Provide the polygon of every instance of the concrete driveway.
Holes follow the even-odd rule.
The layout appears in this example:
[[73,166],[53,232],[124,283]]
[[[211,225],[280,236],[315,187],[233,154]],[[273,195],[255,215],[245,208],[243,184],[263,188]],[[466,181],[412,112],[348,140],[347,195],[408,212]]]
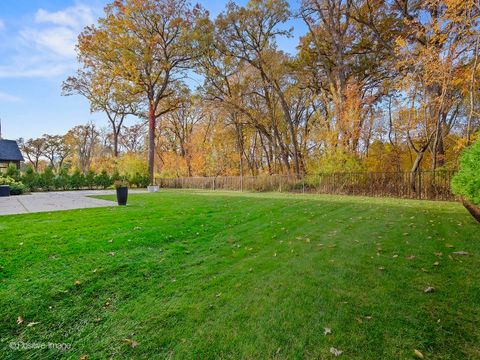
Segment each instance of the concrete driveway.
[[[40,192],[27,195],[4,197],[0,197],[0,215],[7,215],[40,212],[45,212],[76,209],[100,207],[117,206],[117,202],[97,199],[87,197],[93,195],[106,195],[115,194],[115,190],[93,190],[91,191],[75,191],[53,192]],[[144,192],[135,190],[132,192]]]

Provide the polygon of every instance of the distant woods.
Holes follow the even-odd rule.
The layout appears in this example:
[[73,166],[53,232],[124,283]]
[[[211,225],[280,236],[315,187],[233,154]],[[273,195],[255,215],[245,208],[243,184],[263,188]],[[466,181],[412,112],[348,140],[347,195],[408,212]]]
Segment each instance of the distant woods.
[[[64,82],[64,95],[82,95],[90,101],[92,111],[105,113],[109,127],[100,130],[92,124],[77,126],[64,136],[24,141],[22,148],[28,160],[37,168],[42,160],[56,168],[68,164],[85,172],[91,168],[111,170],[112,165],[126,157],[142,163],[150,177],[288,174],[296,176],[332,171],[410,171],[414,187],[416,174],[421,170],[456,169],[460,151],[475,139],[479,130],[478,99],[479,5],[473,0],[386,1],[368,0],[303,0],[299,8],[293,9],[283,0],[253,0],[243,7],[232,2],[213,20],[202,7],[180,0],[117,0],[105,8],[105,15],[94,25],[87,27],[78,38],[79,70]],[[279,50],[283,39],[292,36],[291,19],[305,23],[308,30],[299,40],[296,52],[292,54]],[[134,116],[139,124],[126,128],[125,119]]]

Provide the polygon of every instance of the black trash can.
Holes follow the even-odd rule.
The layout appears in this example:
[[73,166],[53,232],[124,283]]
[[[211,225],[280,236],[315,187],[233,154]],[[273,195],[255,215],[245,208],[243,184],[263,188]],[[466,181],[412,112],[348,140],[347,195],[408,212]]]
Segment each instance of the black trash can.
[[128,192],[128,187],[124,186],[126,187],[118,187],[116,190],[117,195],[117,199],[118,205],[123,205],[123,206],[127,204]]
[[10,187],[7,185],[0,185],[0,197],[9,197],[10,195]]

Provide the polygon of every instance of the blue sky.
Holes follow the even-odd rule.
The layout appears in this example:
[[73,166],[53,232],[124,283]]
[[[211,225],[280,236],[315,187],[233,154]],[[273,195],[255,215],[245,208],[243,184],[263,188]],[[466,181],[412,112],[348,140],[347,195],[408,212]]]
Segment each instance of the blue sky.
[[[0,0],[0,117],[2,121],[2,137],[11,139],[37,137],[45,133],[52,134],[62,134],[72,127],[93,120],[100,128],[108,125],[104,115],[100,113],[90,114],[88,102],[80,96],[61,97],[61,82],[77,68],[74,47],[77,36],[84,26],[93,23],[102,13],[103,6],[110,1],[104,0]],[[299,37],[307,30],[300,21],[292,21],[290,25],[294,28],[294,38],[279,40],[280,49],[293,53]],[[199,2],[214,16],[224,8],[226,0],[200,0]],[[237,3],[244,4],[246,0],[238,0]],[[292,2],[292,8],[297,7],[296,2]]]

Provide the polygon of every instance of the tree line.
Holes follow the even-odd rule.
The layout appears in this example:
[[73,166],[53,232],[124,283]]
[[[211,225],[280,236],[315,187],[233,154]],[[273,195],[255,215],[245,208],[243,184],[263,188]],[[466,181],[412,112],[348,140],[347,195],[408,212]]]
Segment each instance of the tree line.
[[[73,128],[68,142],[78,168],[84,173],[97,159],[120,158],[132,153],[145,162],[150,181],[156,176],[196,176],[280,174],[302,175],[330,171],[410,171],[413,187],[418,170],[453,169],[457,167],[459,152],[476,138],[479,129],[477,84],[479,41],[478,23],[480,11],[479,2],[472,0],[303,0],[298,9],[292,9],[286,0],[251,0],[243,7],[231,1],[215,19],[206,10],[185,0],[117,0],[106,6],[104,16],[79,35],[77,49],[80,68],[63,83],[63,95],[83,95],[89,100],[92,111],[102,111],[110,121],[108,135],[101,137],[103,146],[92,146],[93,124]],[[294,54],[282,51],[278,44],[293,34],[292,20],[304,23],[308,30],[299,40]],[[124,123],[128,115],[138,117],[139,138]],[[62,163],[63,152],[59,149],[54,162]],[[134,146],[125,145],[125,139],[133,138]],[[44,149],[43,157],[49,158],[50,152]],[[192,86],[192,78],[197,79],[198,86]]]

